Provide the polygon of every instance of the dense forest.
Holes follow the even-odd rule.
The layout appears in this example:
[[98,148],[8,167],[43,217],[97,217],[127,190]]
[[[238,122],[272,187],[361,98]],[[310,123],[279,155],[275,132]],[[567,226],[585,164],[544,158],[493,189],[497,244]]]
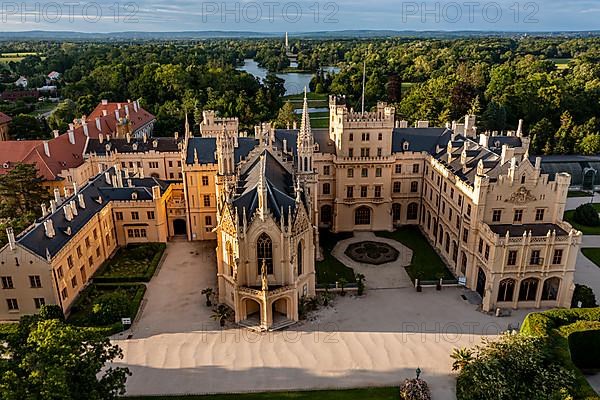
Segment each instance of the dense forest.
[[[524,38],[470,38],[446,40],[434,39],[305,40],[293,39],[289,50],[297,56],[298,69],[315,72],[310,89],[322,93],[346,94],[350,105],[359,106],[362,87],[363,62],[366,66],[366,104],[373,107],[378,99],[396,104],[398,118],[413,121],[427,119],[438,125],[461,118],[468,112],[477,113],[479,130],[500,131],[515,129],[520,118],[524,119],[526,132],[532,137],[532,153],[543,154],[583,153],[600,154],[600,38]],[[21,74],[36,79],[55,69],[63,74],[59,83],[61,96],[72,101],[72,114],[86,114],[102,98],[111,100],[138,99],[158,118],[157,134],[168,135],[182,128],[184,112],[193,113],[198,123],[200,110],[211,108],[226,116],[238,116],[244,128],[249,129],[257,122],[276,119],[283,102],[284,89],[282,80],[270,73],[263,83],[251,75],[235,69],[247,58],[254,58],[263,67],[273,72],[289,70],[290,64],[281,40],[215,40],[193,42],[85,43],[5,43],[0,46],[0,53],[26,51],[38,53],[0,67],[0,81],[9,82]],[[333,75],[318,72],[320,66],[340,66],[340,72]]]

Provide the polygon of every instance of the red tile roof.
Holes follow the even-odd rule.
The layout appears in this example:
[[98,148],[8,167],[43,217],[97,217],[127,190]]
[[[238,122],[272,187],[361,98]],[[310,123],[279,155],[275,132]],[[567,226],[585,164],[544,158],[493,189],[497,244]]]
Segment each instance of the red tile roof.
[[0,113],[0,124],[2,124],[9,123],[12,119],[11,117],[1,112]]
[[[92,112],[86,119],[87,120],[91,138],[97,138],[99,133],[96,127],[96,118],[100,118],[102,126],[102,133],[106,134],[104,127],[108,127],[108,133],[115,134],[117,123],[116,111],[118,110],[119,118],[123,118],[127,116],[127,112],[130,114],[128,118],[131,123],[132,133],[143,127],[156,119],[155,116],[139,106],[136,102],[121,102],[123,103],[102,101]],[[134,110],[137,105],[137,111]]]
[[63,170],[77,167],[84,163],[82,155],[87,142],[87,138],[80,129],[80,132],[75,131],[72,136],[74,143],[70,142],[68,133],[59,136],[47,141],[50,155],[49,158],[45,152],[44,140],[24,141],[8,141],[0,142],[0,174],[6,173],[18,163],[34,164],[37,168],[40,176],[48,181],[52,181],[60,179],[59,175]]
[[[122,104],[119,113],[119,118],[126,117],[125,104],[128,108],[133,132],[156,119],[153,115],[140,107],[136,113],[133,103],[101,103],[96,108],[86,120],[86,124],[79,124],[73,127],[72,135],[74,143],[69,141],[69,132],[47,141],[49,149],[50,157],[45,154],[44,141],[40,140],[30,141],[8,141],[0,142],[0,174],[4,174],[18,163],[35,164],[41,176],[48,181],[60,179],[59,175],[63,170],[80,166],[83,162],[83,156],[88,138],[97,139],[100,133],[113,136],[116,132],[117,122],[115,110],[119,109],[118,104]],[[107,111],[107,115],[103,116],[103,110]],[[95,118],[98,118],[99,129]]]

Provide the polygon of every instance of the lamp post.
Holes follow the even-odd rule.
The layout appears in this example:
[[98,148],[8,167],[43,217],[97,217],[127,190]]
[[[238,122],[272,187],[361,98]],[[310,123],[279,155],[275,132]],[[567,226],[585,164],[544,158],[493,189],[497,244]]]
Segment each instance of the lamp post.
[[415,372],[416,372],[416,379],[419,379],[421,372],[422,372],[420,368],[418,366]]

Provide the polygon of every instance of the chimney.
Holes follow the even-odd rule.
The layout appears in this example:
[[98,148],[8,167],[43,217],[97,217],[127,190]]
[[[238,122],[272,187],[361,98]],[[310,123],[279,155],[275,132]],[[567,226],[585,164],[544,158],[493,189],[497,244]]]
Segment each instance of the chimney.
[[12,227],[7,227],[6,230],[8,241],[9,246],[11,250],[14,250],[16,246],[14,231]]
[[63,193],[65,200],[69,197],[69,188],[65,186],[64,188],[63,186]]
[[429,128],[429,121],[417,121],[417,128]]
[[70,204],[70,208],[73,215],[73,216],[77,216],[78,215],[77,204],[75,200],[71,200],[69,204]]
[[108,111],[105,109],[102,110],[102,115],[105,116],[107,116],[108,115]]
[[48,141],[44,141],[43,144],[44,148],[44,152],[46,156],[46,157],[50,157],[50,152],[49,143]]
[[111,185],[112,181],[111,183],[111,176],[109,171],[106,171],[105,174],[105,180],[108,185]]
[[73,182],[73,195],[77,195],[78,193],[78,187],[76,182]]
[[293,129],[296,130],[297,128],[297,122],[295,119],[293,122]]
[[53,220],[49,219],[44,222],[45,233],[48,238],[52,238],[55,236],[55,232],[53,224]]
[[84,197],[82,193],[77,194],[79,206],[81,209],[85,209],[85,201]]
[[106,99],[102,99],[101,102],[102,105],[104,106],[108,105],[108,100]]
[[117,187],[118,187],[117,177],[118,176],[114,175],[113,174],[112,179],[111,185],[116,188]]
[[535,160],[535,169],[539,170],[540,169],[541,169],[542,158],[540,157],[536,157]]
[[101,133],[99,133],[98,137],[100,145],[101,144],[104,142],[104,135]]
[[404,120],[400,120],[402,121],[399,121],[399,128],[403,128],[404,129],[408,128],[408,121]]
[[101,131],[101,122],[99,117],[96,117],[95,119],[96,127],[98,131]]
[[[146,143],[147,143],[148,137],[146,132],[144,132],[143,135],[143,142]],[[177,131],[176,134],[178,135]]]
[[[71,144],[75,144],[74,130],[69,130],[68,133],[69,143]],[[88,124],[84,125],[84,132],[86,135],[87,137],[87,125]]]
[[73,123],[69,123],[68,126],[68,130],[74,130],[74,125]]
[[136,112],[137,113],[139,109],[139,104],[137,100],[136,99],[133,103],[135,113]]
[[518,137],[522,137],[523,135],[523,127],[524,121],[523,119],[519,119],[518,130],[517,128],[516,136]]
[[53,136],[54,138],[58,138],[59,136],[59,130],[53,130]]
[[287,154],[287,139],[284,138],[283,141],[283,153],[286,154]]
[[43,203],[41,204],[42,216],[43,217],[44,217],[48,214],[48,210],[46,205],[47,204]]
[[54,188],[53,195],[54,193],[54,199],[56,203],[56,204],[60,204],[61,202],[60,192],[58,188]]
[[131,136],[130,132],[127,132],[126,135],[126,139],[128,144],[131,143]]
[[121,171],[118,171],[117,175],[116,173],[117,180],[117,184],[119,188],[122,188],[123,186],[123,179]]
[[55,200],[53,199],[51,200],[50,201],[50,205],[51,213],[55,213],[57,209],[57,204]]
[[117,120],[117,122],[120,118],[120,116],[119,109],[116,109],[115,112],[115,117]]
[[73,215],[70,204],[65,204],[63,207],[64,214],[65,218],[67,221],[71,221],[73,219]]
[[121,103],[117,103],[117,108],[119,111],[122,107]]
[[464,132],[466,137],[471,137],[471,138],[476,136],[476,127],[475,129],[476,121],[476,116],[474,115],[466,115],[465,117]]
[[489,136],[486,134],[484,133],[480,135],[479,140],[479,144],[484,147],[487,148],[489,148]]
[[127,104],[123,107],[125,108],[125,113],[127,117],[128,119],[130,115],[129,110],[129,106]]
[[89,131],[87,122],[83,121],[85,122],[82,122],[83,129],[85,136],[89,136]]
[[153,200],[161,199],[160,198],[161,196],[160,191],[160,187],[158,186],[153,186],[152,188],[152,192]]

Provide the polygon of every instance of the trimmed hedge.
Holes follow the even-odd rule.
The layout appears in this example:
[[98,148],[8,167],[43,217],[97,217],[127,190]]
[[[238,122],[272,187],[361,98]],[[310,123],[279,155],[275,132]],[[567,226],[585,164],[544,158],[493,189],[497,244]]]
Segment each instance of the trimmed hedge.
[[600,369],[600,330],[587,330],[574,332],[568,336],[568,342],[571,353],[571,357],[575,365],[580,368],[586,370],[593,370]]
[[[119,249],[115,256],[105,262],[103,266],[99,270],[94,277],[94,282],[101,283],[121,283],[126,282],[130,283],[139,282],[149,282],[153,276],[156,270],[166,248],[166,243],[147,243],[149,244],[134,245],[130,245],[123,248]],[[122,257],[132,257],[127,252],[135,251],[135,249],[142,249],[147,248],[154,250],[156,252],[148,264],[143,274],[125,275],[114,275],[110,273],[111,266]]]
[[111,291],[124,290],[130,294],[135,290],[129,302],[129,315],[133,321],[137,315],[146,290],[146,286],[142,284],[125,283],[117,284],[95,283],[87,288],[79,297],[75,304],[73,305],[71,314],[68,319],[68,322],[74,325],[88,329],[95,330],[106,335],[110,335],[123,331],[123,326],[120,321],[114,323],[109,325],[98,326],[94,324],[91,315],[91,308],[94,302],[95,298],[91,298],[91,294],[95,293],[100,295]]
[[0,326],[0,341],[5,339],[10,335],[17,332],[18,327],[19,323],[1,323]]
[[573,371],[577,379],[577,383],[574,394],[576,399],[600,399],[600,397],[589,384],[581,371],[576,366],[572,359],[571,352],[569,345],[569,337],[576,332],[580,332],[600,329],[600,308],[577,308],[573,309],[558,309],[535,313],[528,314],[523,323],[520,332],[522,334],[546,338],[548,350],[552,352],[558,362],[567,368]]

